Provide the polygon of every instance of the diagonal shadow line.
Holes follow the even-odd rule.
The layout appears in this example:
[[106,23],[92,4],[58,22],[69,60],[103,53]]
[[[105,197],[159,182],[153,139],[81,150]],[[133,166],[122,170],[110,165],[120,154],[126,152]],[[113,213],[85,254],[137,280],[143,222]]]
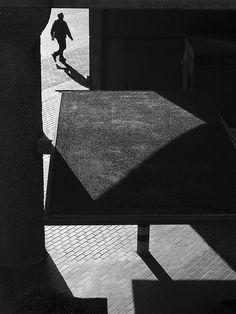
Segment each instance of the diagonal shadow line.
[[202,237],[202,239],[227,263],[235,272],[236,268],[236,233],[235,224],[231,225],[228,224],[224,225],[223,224],[219,225],[209,224],[211,225],[199,225],[195,224],[190,226]]
[[[47,192],[46,207],[46,212],[51,215],[56,214],[64,214],[65,210],[69,212],[73,211],[74,208],[80,207],[84,208],[88,211],[94,208],[94,201],[83,185],[74,173],[59,151],[55,148],[53,148],[53,161],[50,167],[49,172],[53,172],[53,176],[49,175],[48,188]],[[60,171],[55,171],[56,169],[60,169]]]
[[[108,151],[114,142],[121,151],[126,152],[122,155],[129,161],[123,163],[121,157],[113,160],[119,171],[121,163],[123,173],[128,170],[128,174],[119,181],[107,188],[104,193],[104,188],[107,184],[100,180],[100,185],[96,185],[92,179],[94,166],[78,170],[78,160],[72,156],[73,150],[68,150],[68,143],[71,135],[73,139],[73,147],[78,147],[77,143],[91,138],[91,126],[82,128],[78,134],[67,130],[61,133],[61,143],[57,143],[56,153],[52,166],[54,166],[50,197],[50,214],[65,215],[82,215],[107,214],[111,215],[124,214],[153,214],[153,209],[158,207],[158,214],[188,214],[191,208],[191,214],[222,214],[221,208],[224,208],[224,212],[232,213],[235,199],[233,179],[236,172],[233,147],[229,146],[225,132],[220,132],[221,127],[210,125],[200,125],[176,138],[171,142],[164,146],[157,147],[157,151],[153,153],[140,163],[140,158],[134,151],[130,150],[130,138],[116,132],[109,132],[105,129],[98,133],[99,141],[91,147],[90,142],[84,146],[85,150],[94,152],[94,156],[98,156],[96,151],[103,147]],[[139,139],[140,145],[152,136],[146,133],[145,138],[140,131],[133,140]],[[104,164],[107,159],[111,160],[115,157],[105,151],[106,155],[99,156]],[[95,201],[90,196],[93,189],[99,197]],[[221,145],[221,153],[219,153],[219,140]],[[81,170],[83,175],[83,185],[81,181]],[[209,140],[214,140],[210,146]],[[67,164],[70,159],[70,166]],[[222,160],[227,161],[222,164]]]
[[[202,93],[191,91],[191,93],[188,93],[188,99],[184,99],[182,96],[182,92],[176,92],[174,96],[167,92],[163,91],[162,90],[161,94],[164,98],[188,112],[194,116],[207,123],[211,123],[213,125],[217,124],[218,126],[219,124],[219,113],[217,109],[212,102],[207,92],[200,92]],[[205,106],[199,106],[199,103],[205,104]],[[191,103],[190,101],[191,98]]]
[[166,282],[172,282],[172,279],[164,269],[156,260],[150,252],[144,255],[140,255],[141,258],[148,267],[156,277],[159,281]]

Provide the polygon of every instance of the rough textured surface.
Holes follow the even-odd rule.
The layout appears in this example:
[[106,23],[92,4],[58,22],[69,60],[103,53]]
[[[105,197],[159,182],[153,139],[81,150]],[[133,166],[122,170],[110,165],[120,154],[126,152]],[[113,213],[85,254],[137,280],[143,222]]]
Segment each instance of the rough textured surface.
[[170,93],[163,96],[153,92],[63,92],[55,153],[52,165],[52,173],[49,200],[49,214],[61,214],[65,215],[74,214],[82,215],[107,214],[112,216],[120,214],[127,215],[190,214],[211,214],[234,213],[235,205],[235,154],[233,146],[214,109],[205,95],[194,94]]

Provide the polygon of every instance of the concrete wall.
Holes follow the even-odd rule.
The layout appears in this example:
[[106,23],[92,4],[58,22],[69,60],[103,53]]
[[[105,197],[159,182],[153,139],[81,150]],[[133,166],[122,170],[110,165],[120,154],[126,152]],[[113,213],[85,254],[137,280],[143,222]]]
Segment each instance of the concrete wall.
[[185,33],[234,33],[236,30],[236,13],[232,11],[173,11],[149,10],[103,10],[102,52],[101,65],[102,70],[101,77],[101,89],[181,89],[182,63],[184,44],[183,38]]
[[[91,53],[91,65],[92,89],[115,90],[182,90],[183,59],[184,51],[184,36],[196,34],[232,34],[236,33],[236,11],[228,11],[160,10],[108,10],[93,10],[90,17]],[[222,70],[224,74],[224,79],[216,68],[213,72],[219,73],[217,80],[214,74],[211,78],[207,68],[203,68],[203,78],[205,70],[209,81],[219,82],[223,79],[225,84],[219,84],[215,87],[216,91],[212,97],[214,102],[229,125],[236,128],[236,112],[234,104],[234,95],[229,92],[235,90],[236,67],[229,67]],[[198,77],[195,87],[205,88]],[[96,22],[100,16],[98,28]],[[97,47],[94,51],[93,45]]]

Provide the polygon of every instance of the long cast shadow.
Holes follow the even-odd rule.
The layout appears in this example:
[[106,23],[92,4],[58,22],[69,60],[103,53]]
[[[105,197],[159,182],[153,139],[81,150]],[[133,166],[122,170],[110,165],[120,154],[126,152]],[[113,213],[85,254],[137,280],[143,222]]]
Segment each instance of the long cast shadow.
[[149,268],[156,277],[159,280],[163,282],[168,282],[172,281],[172,279],[159,263],[156,260],[151,253],[147,253],[149,254],[141,255],[140,256],[141,258]]
[[56,65],[57,69],[61,70],[65,70],[64,71],[69,77],[82,86],[89,88],[90,84],[88,76],[86,79],[80,72],[79,72],[70,65],[68,63],[64,62],[63,63],[64,67],[59,66],[58,64]]

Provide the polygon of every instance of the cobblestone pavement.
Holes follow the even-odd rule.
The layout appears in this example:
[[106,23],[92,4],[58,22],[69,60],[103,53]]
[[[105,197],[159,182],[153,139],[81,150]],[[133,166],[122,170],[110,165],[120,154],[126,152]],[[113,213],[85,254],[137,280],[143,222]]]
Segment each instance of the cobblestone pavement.
[[[236,263],[236,230],[234,226],[228,225],[202,225],[198,226],[180,225],[171,225],[151,226],[150,250],[151,254],[145,258],[141,258],[136,252],[137,227],[128,225],[122,226],[115,225],[103,226],[45,226],[46,242],[47,249],[72,292],[76,297],[104,297],[108,299],[108,314],[125,313],[147,314],[152,313],[160,314],[179,313],[208,313],[209,307],[223,298],[230,298],[235,297]],[[42,37],[42,59],[43,113],[44,131],[49,138],[54,139],[55,120],[58,110],[58,95],[54,90],[67,89],[86,89],[69,78],[63,70],[57,69],[51,56],[48,35],[44,33]],[[67,52],[66,56],[71,65],[85,77],[89,72],[88,57],[88,48],[85,37],[81,43],[77,37],[74,43]],[[77,12],[66,10],[67,17],[72,24],[74,32]],[[81,28],[85,31],[87,12],[83,11],[78,14],[83,24]],[[45,186],[46,186],[49,157],[45,155],[44,160]],[[52,15],[54,19],[57,10],[53,10]]]

